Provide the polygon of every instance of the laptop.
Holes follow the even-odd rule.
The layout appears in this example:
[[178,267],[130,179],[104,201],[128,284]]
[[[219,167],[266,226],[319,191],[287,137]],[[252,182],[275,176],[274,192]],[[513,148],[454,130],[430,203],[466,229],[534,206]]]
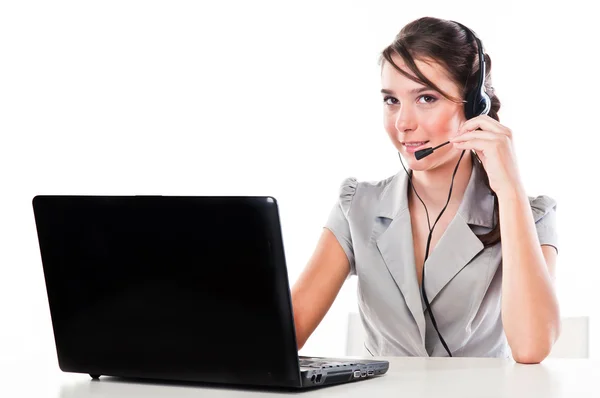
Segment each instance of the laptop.
[[107,376],[300,389],[363,380],[385,374],[390,366],[387,361],[371,359],[299,357],[298,352],[277,200],[271,197],[98,196],[66,196],[38,195],[32,201],[59,367],[62,371],[88,374],[93,378]]

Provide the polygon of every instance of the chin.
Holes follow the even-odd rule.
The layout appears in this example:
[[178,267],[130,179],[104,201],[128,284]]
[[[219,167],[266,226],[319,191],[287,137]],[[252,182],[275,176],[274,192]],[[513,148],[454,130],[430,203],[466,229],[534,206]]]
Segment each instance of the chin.
[[414,159],[406,163],[408,163],[408,168],[415,171],[423,171],[428,170],[432,167],[431,166],[428,161],[425,160],[427,159],[418,160]]
[[[449,162],[455,164],[462,151],[457,151],[448,158],[449,154],[445,151],[437,151],[424,158],[417,160],[414,153],[410,153],[403,150],[400,153],[405,167],[414,171],[423,171],[432,170],[440,166],[444,163]],[[467,157],[470,151],[465,151],[465,155],[463,159]]]
[[413,170],[418,171],[427,170],[430,166],[430,158],[433,154],[427,157],[420,160],[417,160],[414,153],[408,153],[404,151],[400,151],[405,167],[409,168]]

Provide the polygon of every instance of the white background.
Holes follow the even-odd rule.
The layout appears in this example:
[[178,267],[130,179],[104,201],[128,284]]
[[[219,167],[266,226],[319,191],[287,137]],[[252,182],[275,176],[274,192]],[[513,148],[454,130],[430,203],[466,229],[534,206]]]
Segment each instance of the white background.
[[[106,1],[22,1],[0,2],[0,190],[0,355],[42,352],[54,356],[53,338],[31,204],[35,194],[273,195],[279,200],[291,284],[295,281],[310,256],[344,177],[353,176],[365,180],[381,180],[401,170],[396,153],[383,130],[378,55],[406,22],[427,15],[461,21],[478,33],[492,59],[493,84],[502,102],[500,121],[512,129],[521,172],[529,195],[546,194],[557,198],[560,247],[557,287],[563,315],[589,315],[592,320],[591,356],[600,358],[600,335],[598,301],[599,263],[596,253],[600,218],[596,196],[598,128],[597,25],[594,8],[585,1],[524,2],[438,1]],[[356,310],[355,278],[347,282],[330,311],[301,353],[305,355],[344,355],[347,312]]]

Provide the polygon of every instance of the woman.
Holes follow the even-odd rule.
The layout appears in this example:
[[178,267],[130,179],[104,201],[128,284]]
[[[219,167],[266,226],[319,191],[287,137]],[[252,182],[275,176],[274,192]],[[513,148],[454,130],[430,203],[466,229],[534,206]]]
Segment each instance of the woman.
[[[357,275],[358,308],[366,334],[365,353],[378,356],[440,356],[511,357],[521,363],[539,363],[548,355],[559,334],[560,316],[554,286],[554,271],[557,254],[556,202],[548,196],[528,197],[521,182],[511,140],[512,131],[498,121],[500,103],[490,84],[491,59],[485,54],[482,82],[491,104],[485,113],[466,119],[466,96],[476,88],[480,72],[477,39],[473,32],[457,22],[424,17],[405,26],[381,56],[381,74],[385,131],[409,169],[379,182],[360,182],[350,177],[342,183],[339,198],[333,209],[314,253],[292,290],[292,298],[298,343],[300,349],[326,314],[347,277]],[[414,151],[448,142],[426,157],[417,161]]]

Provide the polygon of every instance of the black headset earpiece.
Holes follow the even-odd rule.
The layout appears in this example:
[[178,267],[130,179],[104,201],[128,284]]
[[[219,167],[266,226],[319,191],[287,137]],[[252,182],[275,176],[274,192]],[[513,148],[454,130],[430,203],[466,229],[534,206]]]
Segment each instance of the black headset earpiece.
[[451,21],[458,25],[469,35],[474,39],[477,45],[479,65],[479,71],[477,85],[466,95],[466,102],[464,107],[465,111],[465,116],[467,120],[480,115],[487,115],[491,108],[491,99],[485,91],[485,84],[484,84],[486,73],[485,55],[481,41],[474,32],[462,24],[455,21]]

